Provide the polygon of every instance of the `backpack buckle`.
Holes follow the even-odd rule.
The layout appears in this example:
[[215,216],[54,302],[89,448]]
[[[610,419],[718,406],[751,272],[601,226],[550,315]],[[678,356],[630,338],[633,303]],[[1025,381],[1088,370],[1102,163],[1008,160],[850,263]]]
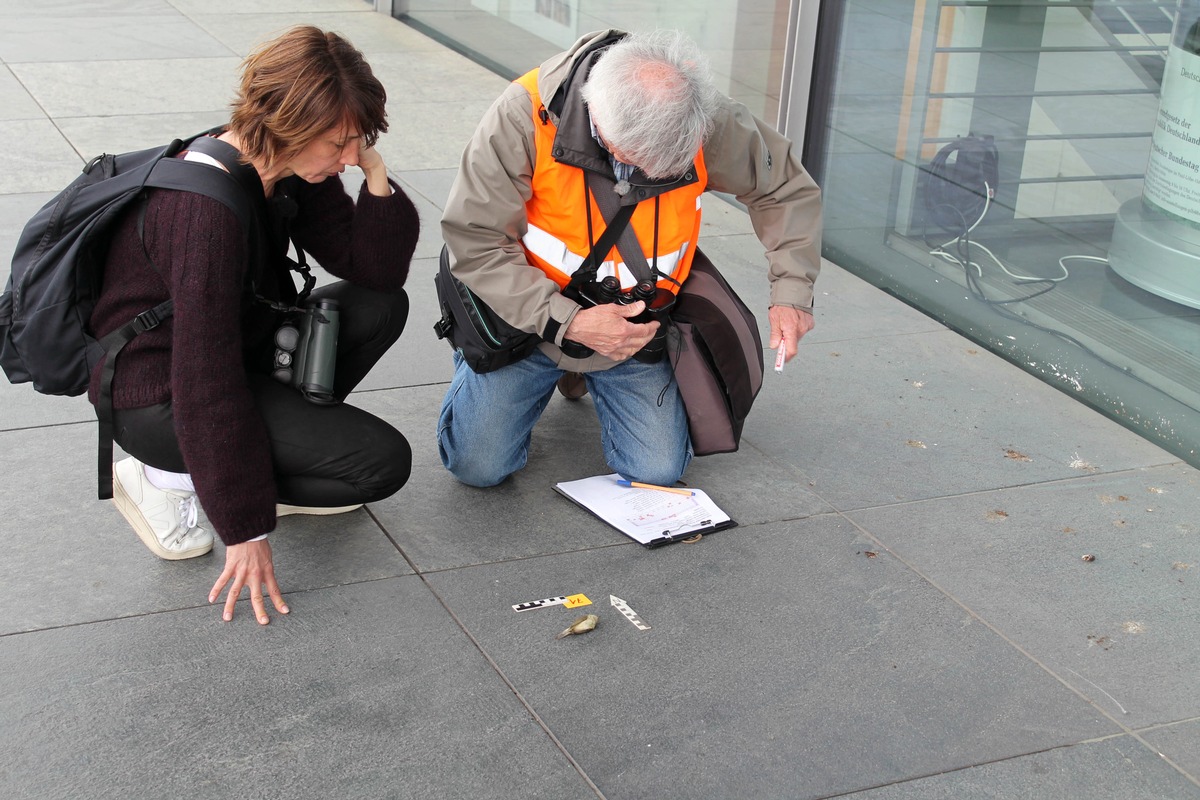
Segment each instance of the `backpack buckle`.
[[153,329],[160,325],[163,320],[158,314],[155,309],[149,309],[136,316],[132,323],[137,335]]

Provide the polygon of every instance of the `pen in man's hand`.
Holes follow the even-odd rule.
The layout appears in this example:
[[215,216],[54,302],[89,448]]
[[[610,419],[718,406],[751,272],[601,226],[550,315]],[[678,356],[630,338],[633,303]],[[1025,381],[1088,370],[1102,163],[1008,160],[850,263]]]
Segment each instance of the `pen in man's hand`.
[[617,481],[618,485],[629,488],[637,488],[648,489],[690,496],[695,496],[692,490],[680,488],[666,487],[630,481],[621,479]]
[[786,358],[786,343],[781,340],[778,348],[774,368],[775,372],[780,373],[782,372]]

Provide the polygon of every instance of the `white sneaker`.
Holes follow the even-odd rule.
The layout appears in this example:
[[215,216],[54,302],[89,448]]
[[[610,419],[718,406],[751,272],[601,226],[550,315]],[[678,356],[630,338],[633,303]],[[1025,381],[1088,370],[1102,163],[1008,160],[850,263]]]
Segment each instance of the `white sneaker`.
[[142,463],[130,456],[113,465],[114,503],[147,547],[161,559],[180,560],[200,556],[212,550],[213,535],[198,525],[198,505],[194,492],[179,490],[165,490],[157,488],[146,478]]
[[337,507],[322,507],[290,505],[281,503],[276,505],[276,513],[277,517],[300,514],[307,515],[333,515],[347,513],[361,508],[364,504],[359,504]]

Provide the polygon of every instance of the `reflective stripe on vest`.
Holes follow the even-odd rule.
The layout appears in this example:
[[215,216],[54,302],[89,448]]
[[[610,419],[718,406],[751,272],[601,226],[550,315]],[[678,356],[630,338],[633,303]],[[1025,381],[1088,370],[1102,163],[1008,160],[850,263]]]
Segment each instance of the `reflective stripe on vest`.
[[[539,264],[553,265],[557,273],[569,278],[582,264],[586,257],[570,252],[565,243],[548,232],[530,224],[527,232],[521,241],[528,254],[536,258]],[[631,289],[638,281],[632,270],[626,268],[624,262],[610,259],[602,263],[597,272],[596,281],[608,276],[615,276],[623,289]],[[691,242],[685,242],[678,251],[666,254],[660,253],[657,259],[657,268],[660,274],[671,275],[682,282],[675,274],[686,257],[690,260]],[[669,282],[663,281],[664,286]]]
[[[604,218],[587,188],[583,169],[555,161],[552,154],[557,127],[550,121],[543,122],[538,112],[542,109],[535,69],[517,80],[531,95],[536,150],[531,199],[525,204],[528,228],[521,241],[530,264],[538,267],[560,286],[564,286],[590,252],[588,221],[584,200],[590,204],[594,238],[599,238],[604,229]],[[702,150],[695,159],[696,181],[657,196],[657,248],[655,244],[656,208],[655,197],[642,202],[632,216],[630,224],[643,250],[648,264],[657,265],[658,273],[672,278],[659,280],[659,285],[676,293],[689,271],[700,229],[702,196],[707,180]],[[615,275],[625,289],[638,283],[614,247],[598,270],[597,280],[609,275]]]

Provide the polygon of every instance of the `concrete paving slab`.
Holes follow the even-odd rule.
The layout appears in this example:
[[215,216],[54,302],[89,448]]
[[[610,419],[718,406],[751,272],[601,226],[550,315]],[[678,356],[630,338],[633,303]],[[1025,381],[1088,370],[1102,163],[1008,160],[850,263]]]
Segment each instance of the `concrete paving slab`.
[[1135,739],[1125,736],[1056,749],[843,796],[848,800],[1000,800],[1004,798],[1054,798],[1058,800],[1178,800],[1200,797],[1200,788]]
[[[464,146],[484,113],[491,104],[492,98],[451,103],[406,101],[390,94],[388,107],[389,117],[389,132],[382,151],[391,170],[403,174],[410,170],[425,171],[458,168]],[[429,122],[437,118],[439,135],[429,136]],[[380,73],[379,78],[388,86],[394,85],[390,78]]]
[[0,69],[0,120],[33,119],[40,119],[43,115],[42,110],[10,71],[6,69]]
[[[228,109],[218,108],[203,111],[180,113],[146,114],[65,118],[58,123],[60,130],[75,149],[87,160],[102,153],[121,153],[165,145],[176,138],[183,139],[228,122]],[[233,85],[232,75],[228,84]]]
[[[442,384],[442,392],[453,376],[452,351],[448,343],[436,338],[433,328],[440,315],[433,278],[437,262],[431,259],[415,259],[405,289],[410,299],[410,311],[404,334],[401,338],[378,363],[359,386],[358,391],[371,391],[376,389]],[[440,405],[440,397],[435,404]]]
[[1190,645],[1200,637],[1200,624],[1190,610],[1200,588],[1200,482],[1194,470],[1178,465],[1167,466],[928,501],[913,507],[878,508],[848,513],[848,517],[948,594],[958,600],[1122,724],[1134,728],[1200,717],[1200,700],[1190,688],[1194,671]]
[[[413,449],[413,473],[408,484],[396,495],[371,507],[380,524],[421,572],[431,570],[630,542],[626,537],[578,510],[573,504],[556,496],[552,488],[555,482],[606,473],[595,415],[589,409],[553,402],[535,433],[530,452],[530,465],[499,486],[484,490],[463,485],[442,467],[437,449],[436,425],[445,385],[431,385],[398,391],[368,392],[352,395],[355,404],[395,425],[409,439]],[[585,430],[578,442],[572,434],[577,427]]]
[[262,629],[248,617],[223,626],[203,610],[191,610],[0,638],[0,668],[7,677],[0,693],[0,765],[10,797],[350,797],[595,798],[584,781],[416,577],[323,589],[306,602],[294,601],[292,615]]
[[34,192],[30,193],[6,194],[0,193],[0,283],[6,282],[10,274],[11,259],[21,232],[29,218],[33,216],[41,207],[53,197],[54,192]]
[[79,426],[94,428],[88,435],[94,436],[95,412],[85,396],[67,397],[40,394],[34,390],[31,383],[11,384],[4,375],[0,382],[0,407],[3,411],[0,415],[0,431],[12,431],[49,426]]
[[441,246],[440,226],[441,211],[444,210],[452,183],[457,173],[458,167],[457,162],[453,167],[427,170],[413,169],[405,170],[399,177],[406,188],[410,187],[440,210],[437,215],[429,220],[428,233],[423,234],[422,245],[436,239],[435,256]]
[[62,136],[49,119],[0,120],[0,137],[7,141],[21,142],[22,146],[11,150],[5,160],[5,169],[0,172],[0,195],[22,194],[59,191],[77,176],[85,162]]
[[[437,419],[445,386],[435,385],[404,390],[354,394],[353,403],[392,423],[408,437],[414,452],[413,476],[401,493],[371,507],[377,519],[421,572],[630,542],[629,539],[553,491],[554,483],[612,472],[604,462],[595,410],[587,399],[572,403],[556,395],[534,431],[528,466],[499,486],[483,490],[460,484],[441,464],[436,442]],[[684,478],[687,483],[704,489],[732,518],[744,525],[780,520],[801,519],[830,511],[830,507],[809,489],[803,474],[750,448],[738,453],[695,459]],[[424,513],[415,516],[411,509],[420,507]]]
[[230,55],[229,49],[184,17],[173,12],[135,16],[102,14],[47,17],[28,16],[7,20],[0,32],[0,59],[10,64],[49,62],[220,57]]
[[[431,585],[608,798],[821,797],[1116,733],[1116,726],[886,553],[865,558],[873,543],[836,515],[711,535],[695,545],[678,544],[649,551],[636,547],[617,547],[428,575]],[[582,592],[594,605],[569,610],[558,606],[515,614],[511,604]],[[581,612],[601,617],[595,632],[557,641],[552,637]],[[619,597],[651,628],[639,631],[610,605],[610,594]]]
[[[410,268],[410,280],[422,280],[427,277],[432,285],[432,275],[436,273],[437,262],[442,246],[440,231],[441,206],[437,205],[418,191],[414,191],[411,186],[393,176],[406,192],[416,207],[420,218],[420,234],[414,254],[414,261]],[[428,263],[417,263],[422,259],[428,259]],[[351,192],[356,197],[357,187]]]
[[359,50],[370,54],[372,63],[377,53],[423,51],[429,53],[444,51],[443,47],[403,23],[357,9],[326,13],[204,13],[188,15],[191,20],[238,55],[246,56],[260,44],[299,24],[314,25],[324,30],[338,32]]
[[374,3],[363,0],[171,0],[173,5],[182,13],[189,16],[206,15],[258,15],[266,13],[307,15],[321,13],[359,12],[365,14],[374,14]]
[[[102,51],[91,60],[0,67],[0,136],[30,145],[9,151],[0,170],[0,245],[93,154],[153,145],[225,121],[241,55],[270,31],[305,21],[343,30],[385,73],[392,129],[380,145],[392,174],[417,191],[424,227],[409,285],[414,307],[406,335],[352,399],[401,428],[414,446],[414,481],[388,501],[337,519],[285,518],[271,542],[293,614],[260,630],[242,602],[230,626],[205,602],[222,554],[170,565],[149,555],[111,505],[94,500],[94,422],[87,401],[39,397],[24,387],[0,386],[0,446],[8,456],[0,543],[10,556],[0,570],[0,671],[11,678],[1,695],[0,768],[28,796],[226,795],[595,797],[573,759],[612,797],[809,797],[859,791],[884,797],[1194,797],[1200,734],[1187,677],[1196,638],[1187,617],[1195,559],[1178,555],[1193,533],[1195,478],[1173,458],[833,266],[817,282],[818,326],[782,377],[769,373],[739,453],[695,460],[685,479],[708,490],[743,526],[659,551],[645,551],[551,491],[554,481],[605,472],[591,403],[555,400],[535,433],[532,465],[496,491],[468,490],[442,469],[434,440],[437,413],[450,373],[449,348],[431,335],[437,222],[467,138],[505,82],[359,0],[15,0],[0,4],[0,31],[19,17],[47,43],[30,57],[61,51],[79,17],[140,17],[198,33],[183,49],[221,43],[227,56],[136,60]],[[719,198],[706,198],[703,242],[765,323],[765,261],[745,214]],[[577,589],[625,597],[654,627],[642,634],[598,601],[601,628],[585,637],[551,639],[573,616],[563,608],[515,615],[510,604]],[[1153,512],[1125,513],[1137,496],[1121,480],[1146,474],[1175,476]],[[855,208],[887,201],[881,194],[829,208],[830,230],[857,226]],[[233,697],[249,710],[229,719],[214,714],[215,698]],[[1069,513],[1084,521],[1077,534],[1043,528]],[[1084,538],[1105,545],[1088,565],[1073,550]],[[31,172],[13,162],[54,142]],[[850,167],[870,170],[876,159],[867,148]],[[451,604],[450,614],[428,593],[426,577]],[[437,574],[415,577],[406,557]]]
[[[1168,758],[1181,769],[1196,778],[1200,778],[1200,720],[1191,720],[1139,732],[1141,738]],[[1200,791],[1195,795],[1200,796]]]
[[1176,462],[1173,456],[1079,403],[1064,403],[1059,392],[952,332],[946,331],[843,343],[824,343],[804,349],[804,371],[796,390],[787,395],[761,394],[742,434],[753,445],[804,470],[816,483],[814,491],[842,510],[1079,476],[1084,467],[1104,472]]
[[[434,102],[449,105],[470,101],[490,104],[509,86],[509,81],[489,71],[458,53],[446,49],[435,51],[397,52],[372,53],[370,61],[373,72],[389,90],[389,99],[406,103]],[[459,142],[460,149],[468,140],[464,137]]]
[[[159,14],[173,9],[172,4],[166,0],[7,0],[0,7],[0,19],[11,20],[26,18],[51,17],[68,19],[76,15],[92,16],[97,15],[111,15],[134,16]],[[46,34],[48,39],[55,29],[50,29]]]
[[[234,79],[239,61],[236,57],[221,58],[204,58],[91,61],[11,64],[10,69],[51,117],[67,117],[162,113],[165,108],[177,113],[225,110],[233,98]],[[96,92],[96,86],[104,86],[104,92]]]
[[[96,500],[95,425],[73,425],[0,433],[0,450],[7,454],[5,511],[0,541],[6,556],[0,566],[0,605],[6,612],[0,620],[0,639],[5,634],[201,606],[208,617],[219,620],[219,609],[207,605],[207,596],[225,561],[219,541],[212,554],[179,562],[165,562],[148,551],[111,502]],[[271,537],[277,580],[293,605],[293,593],[353,582],[374,580],[412,573],[410,568],[365,510],[334,517],[284,517]],[[249,608],[245,599],[238,608]]]
[[[420,233],[405,289],[412,295],[414,286],[428,277],[431,288],[436,262],[427,260],[438,258],[441,247],[439,224],[441,210],[418,192],[411,192],[402,174],[392,170],[389,165],[389,177],[404,189],[416,207],[420,222]],[[341,174],[340,179],[347,193],[353,198],[358,198],[363,182],[363,174],[357,167],[349,167]],[[319,286],[338,279],[321,269],[313,269]],[[388,147],[399,148],[395,141],[385,147],[386,135],[380,142],[379,147],[386,164]],[[309,257],[309,265],[320,265]]]
[[789,463],[775,459],[745,444],[738,452],[694,458],[683,478],[684,483],[704,490],[733,519],[746,527],[771,522],[803,519],[832,511],[832,507],[812,490],[812,483],[806,474]]
[[743,207],[735,204],[736,200],[723,196],[718,196],[710,193],[702,196],[702,222],[700,243],[704,243],[713,236],[721,236],[753,233],[753,227]]

